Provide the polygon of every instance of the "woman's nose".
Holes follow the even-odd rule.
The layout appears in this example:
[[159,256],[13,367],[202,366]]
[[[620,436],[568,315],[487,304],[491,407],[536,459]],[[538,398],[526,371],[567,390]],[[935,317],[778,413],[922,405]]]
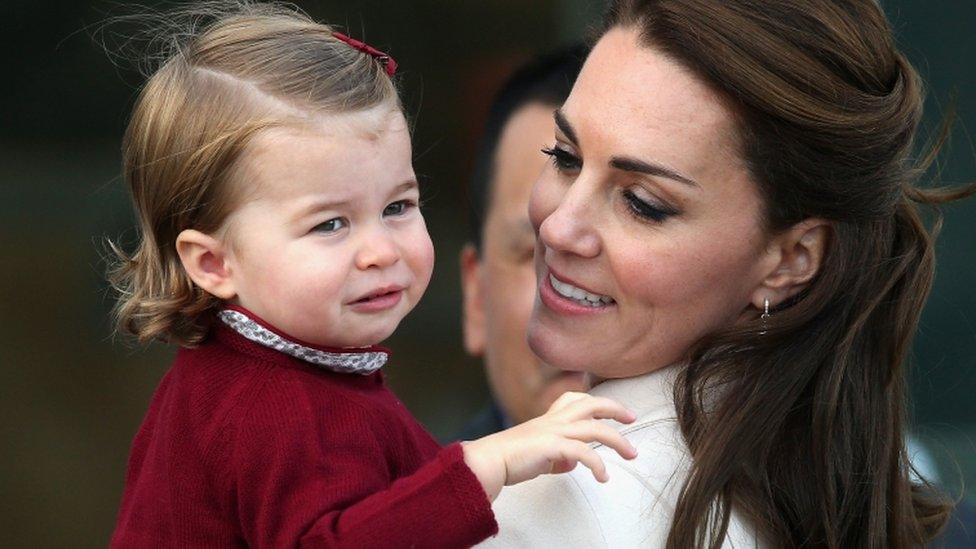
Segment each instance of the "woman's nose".
[[566,190],[559,199],[557,206],[543,221],[539,228],[539,238],[545,246],[556,251],[573,254],[583,257],[596,257],[600,252],[600,239],[596,228],[591,222],[597,202],[587,192],[585,188],[577,182]]
[[396,263],[400,258],[399,247],[390,233],[385,227],[376,227],[375,229],[362,234],[359,248],[357,252],[355,261],[357,269],[364,270],[372,268],[386,268]]

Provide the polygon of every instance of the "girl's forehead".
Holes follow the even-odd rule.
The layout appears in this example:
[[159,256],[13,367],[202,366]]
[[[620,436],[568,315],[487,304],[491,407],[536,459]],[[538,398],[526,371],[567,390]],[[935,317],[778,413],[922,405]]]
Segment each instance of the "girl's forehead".
[[290,117],[260,133],[255,137],[253,149],[275,147],[278,141],[288,141],[296,139],[322,138],[339,142],[361,140],[378,140],[385,134],[401,132],[409,132],[409,127],[398,105],[382,104],[370,109],[338,113],[319,112],[307,113],[301,117]]
[[319,113],[312,116],[297,128],[312,133],[318,133],[338,137],[352,137],[366,139],[378,139],[382,134],[390,132],[409,132],[409,128],[405,118],[399,106],[385,103],[367,110],[355,111],[343,113]]
[[414,178],[411,160],[411,149],[409,129],[400,111],[387,108],[334,115],[321,115],[302,124],[281,126],[264,130],[254,137],[248,151],[242,157],[238,177],[247,199],[281,201],[297,199],[312,194],[326,194],[349,199],[365,196],[372,188],[381,191],[386,187]]

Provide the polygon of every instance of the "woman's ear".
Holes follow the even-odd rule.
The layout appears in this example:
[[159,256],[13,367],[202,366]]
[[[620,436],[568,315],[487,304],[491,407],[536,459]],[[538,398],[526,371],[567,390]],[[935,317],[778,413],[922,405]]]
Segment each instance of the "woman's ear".
[[831,226],[828,221],[810,218],[801,222],[775,237],[769,244],[768,252],[771,256],[774,266],[763,279],[760,285],[753,294],[752,304],[762,311],[766,298],[773,307],[801,292],[820,271],[829,243]]
[[225,246],[221,241],[211,236],[196,230],[183,230],[176,239],[176,249],[184,268],[193,282],[198,286],[209,293],[223,300],[228,300],[236,297],[236,290],[227,261]]

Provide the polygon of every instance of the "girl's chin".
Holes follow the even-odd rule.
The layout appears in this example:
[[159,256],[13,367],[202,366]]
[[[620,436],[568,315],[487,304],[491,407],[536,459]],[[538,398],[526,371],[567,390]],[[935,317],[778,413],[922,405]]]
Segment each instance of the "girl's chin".
[[343,349],[344,348],[360,348],[378,345],[390,337],[395,330],[395,326],[391,328],[386,327],[363,330],[356,330],[352,328],[348,328],[339,333],[323,333],[310,327],[306,332],[307,336],[298,338],[309,343],[320,346]]

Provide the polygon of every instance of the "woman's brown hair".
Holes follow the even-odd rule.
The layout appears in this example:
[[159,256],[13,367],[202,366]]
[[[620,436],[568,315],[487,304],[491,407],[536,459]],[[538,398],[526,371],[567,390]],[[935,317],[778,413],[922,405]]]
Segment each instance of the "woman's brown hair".
[[108,277],[118,294],[115,316],[118,329],[143,341],[155,339],[187,346],[196,345],[206,334],[220,300],[195,286],[182,267],[174,242],[181,231],[191,228],[210,233],[218,230],[244,190],[235,178],[238,161],[256,134],[270,127],[302,123],[320,114],[355,112],[388,103],[399,108],[396,88],[381,62],[335,37],[330,27],[314,21],[293,8],[277,4],[245,1],[199,2],[193,7],[148,18],[143,22],[163,25],[166,45],[159,68],[149,78],[137,99],[123,142],[124,177],[131,191],[139,226],[140,242],[132,254],[111,243],[115,260]]
[[927,229],[918,206],[944,203],[974,193],[975,187],[953,190],[924,189],[915,185],[931,161],[913,158],[914,140],[921,116],[923,97],[919,76],[896,47],[889,25],[876,0],[617,0],[610,8],[605,28],[636,28],[644,44],[683,64],[730,99],[738,115],[741,152],[764,198],[766,230],[774,234],[810,217],[830,220],[832,233],[822,270],[804,293],[774,311],[767,330],[759,321],[704,338],[692,352],[674,390],[678,420],[694,461],[675,510],[667,547],[721,546],[733,507],[757,528],[762,539],[773,547],[844,547],[899,548],[921,545],[938,533],[946,522],[952,503],[923,481],[912,483],[904,442],[906,407],[905,384],[906,356],[933,279],[935,238],[941,218]]

